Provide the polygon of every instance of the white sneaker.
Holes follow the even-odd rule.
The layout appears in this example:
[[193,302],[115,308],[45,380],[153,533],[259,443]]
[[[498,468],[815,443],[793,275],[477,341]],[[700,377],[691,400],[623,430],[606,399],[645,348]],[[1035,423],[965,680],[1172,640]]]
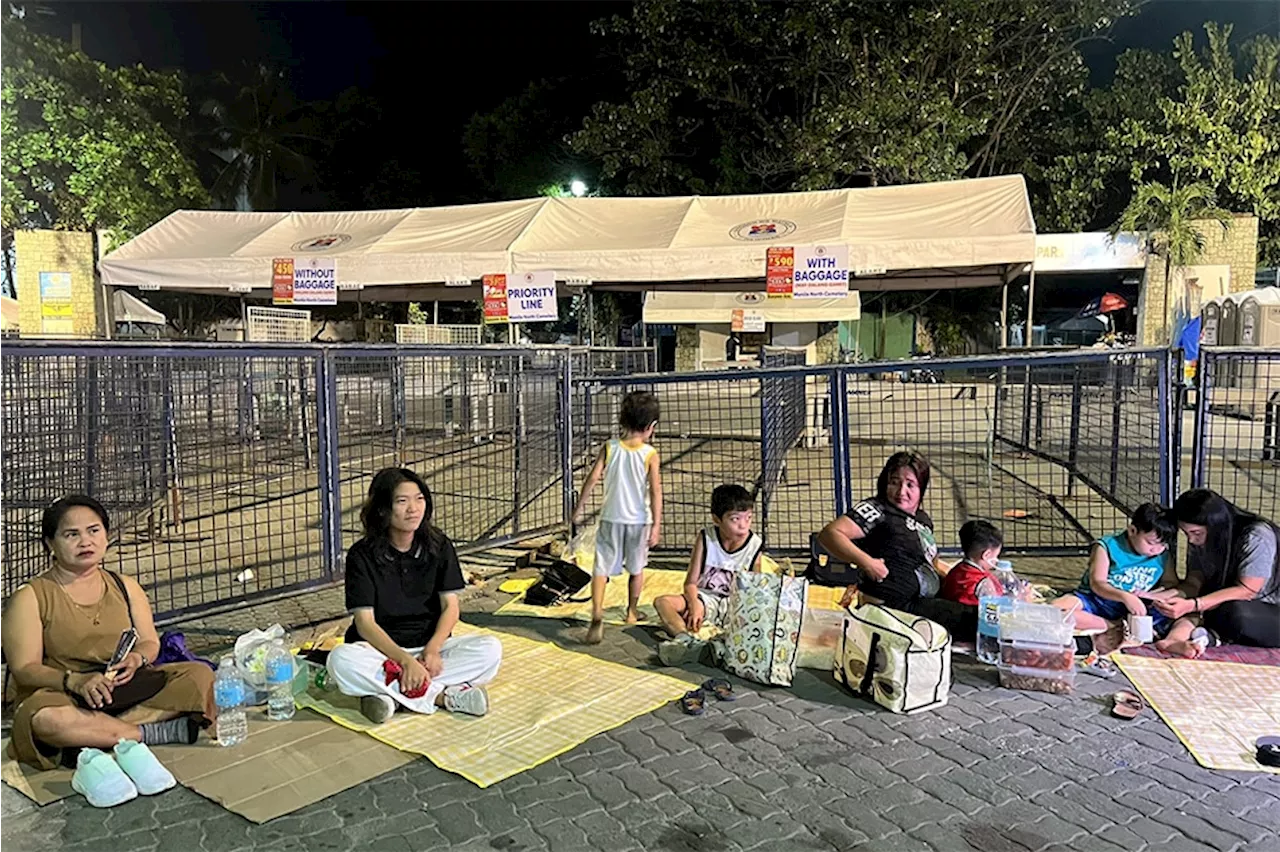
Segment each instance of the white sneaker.
[[85,748],[80,751],[71,783],[73,789],[84,796],[93,807],[108,808],[136,798],[139,792],[133,782],[110,755],[96,748]]
[[360,700],[360,708],[363,715],[375,724],[382,724],[392,717],[396,709],[396,702],[390,696],[383,694],[363,696]]
[[176,783],[174,776],[164,767],[144,743],[126,740],[121,740],[113,749],[117,764],[134,783],[139,793],[146,795],[154,795],[174,787]]
[[458,686],[448,686],[443,692],[444,708],[451,712],[480,716],[487,714],[489,707],[489,702],[487,691],[482,687],[469,684],[465,684]]

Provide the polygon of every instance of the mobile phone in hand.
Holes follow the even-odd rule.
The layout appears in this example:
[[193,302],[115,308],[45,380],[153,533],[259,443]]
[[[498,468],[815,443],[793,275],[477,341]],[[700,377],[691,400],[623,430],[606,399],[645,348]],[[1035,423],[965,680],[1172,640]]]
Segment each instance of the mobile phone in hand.
[[109,673],[123,662],[124,658],[133,650],[137,643],[138,639],[138,635],[135,629],[131,627],[123,631],[119,640],[115,651],[106,669]]

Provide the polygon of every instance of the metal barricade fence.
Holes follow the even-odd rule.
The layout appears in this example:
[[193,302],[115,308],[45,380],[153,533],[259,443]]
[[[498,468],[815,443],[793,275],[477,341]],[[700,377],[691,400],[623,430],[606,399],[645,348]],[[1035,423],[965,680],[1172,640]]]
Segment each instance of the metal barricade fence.
[[1199,358],[1199,388],[1193,433],[1191,485],[1214,490],[1230,501],[1273,520],[1280,519],[1280,350],[1251,348],[1201,348]]
[[[709,493],[720,482],[742,482],[759,496],[757,527],[778,551],[799,551],[814,531],[874,489],[880,466],[895,449],[915,449],[929,457],[934,473],[925,502],[943,548],[954,549],[961,523],[983,517],[1001,526],[1011,552],[1080,553],[1093,538],[1123,527],[1126,513],[1143,500],[1171,501],[1181,466],[1171,380],[1176,362],[1166,350],[1097,351],[815,367],[797,365],[695,374],[599,375],[584,351],[563,347],[488,347],[56,343],[17,342],[3,348],[3,527],[4,595],[46,566],[37,529],[42,508],[62,494],[83,490],[104,500],[114,519],[113,565],[142,581],[162,618],[340,579],[343,552],[360,534],[359,511],[374,471],[399,464],[419,471],[434,491],[437,524],[462,545],[482,546],[561,528],[567,521],[574,493],[603,442],[617,433],[618,405],[630,389],[654,390],[663,408],[655,443],[662,457],[666,500],[663,546],[684,550],[709,519]],[[1204,388],[1196,418],[1195,480],[1274,518],[1280,414],[1280,351],[1208,351],[1203,360]]]
[[567,467],[567,354],[540,360],[528,349],[367,346],[76,344],[13,343],[3,350],[3,589],[5,597],[48,565],[39,540],[40,515],[48,504],[67,493],[84,492],[101,499],[113,518],[111,566],[134,576],[147,589],[158,617],[168,617],[338,580],[345,550],[360,534],[359,511],[374,472],[396,464],[417,469],[434,491],[437,523],[460,544],[490,544],[555,528],[565,517],[562,471]]

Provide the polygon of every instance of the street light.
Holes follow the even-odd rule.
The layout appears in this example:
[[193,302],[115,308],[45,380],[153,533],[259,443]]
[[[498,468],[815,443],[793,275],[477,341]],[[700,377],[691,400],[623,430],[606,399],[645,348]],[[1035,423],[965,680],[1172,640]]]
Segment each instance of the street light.
[[575,179],[571,181],[570,188],[571,194],[575,197],[582,197],[587,194],[588,188],[583,180]]

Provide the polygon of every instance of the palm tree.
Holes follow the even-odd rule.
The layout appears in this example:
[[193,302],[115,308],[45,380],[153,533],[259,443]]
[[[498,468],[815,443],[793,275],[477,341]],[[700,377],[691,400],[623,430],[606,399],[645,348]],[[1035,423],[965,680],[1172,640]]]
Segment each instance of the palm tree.
[[[1172,268],[1193,265],[1201,256],[1205,241],[1203,232],[1195,225],[1199,221],[1217,222],[1226,232],[1231,227],[1231,214],[1217,206],[1214,192],[1208,185],[1198,182],[1180,185],[1176,176],[1171,187],[1155,180],[1141,185],[1109,233],[1114,237],[1121,231],[1142,232],[1151,250],[1164,258],[1164,289],[1162,338],[1169,339],[1169,294]],[[1183,305],[1189,307],[1189,296],[1184,290]]]
[[282,72],[260,65],[254,68],[246,85],[237,85],[224,75],[219,75],[217,82],[229,95],[209,97],[201,104],[200,115],[209,123],[202,134],[205,149],[215,157],[210,192],[216,204],[235,210],[265,210],[275,208],[281,183],[288,179],[306,179],[314,173],[313,161],[304,150],[308,144],[326,145],[325,141],[311,134],[308,107],[297,103],[287,86]]

